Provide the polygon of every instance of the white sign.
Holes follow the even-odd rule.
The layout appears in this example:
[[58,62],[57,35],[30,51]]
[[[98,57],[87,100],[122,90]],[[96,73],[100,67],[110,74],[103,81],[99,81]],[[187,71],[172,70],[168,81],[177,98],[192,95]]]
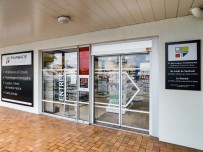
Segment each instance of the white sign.
[[168,61],[182,61],[193,60],[197,60],[197,44],[195,43],[187,43],[183,44],[177,44],[169,45],[168,48]]
[[32,57],[31,52],[27,53],[19,53],[6,55],[2,56],[2,66],[13,66],[17,65],[15,66],[24,65],[31,65],[32,63]]

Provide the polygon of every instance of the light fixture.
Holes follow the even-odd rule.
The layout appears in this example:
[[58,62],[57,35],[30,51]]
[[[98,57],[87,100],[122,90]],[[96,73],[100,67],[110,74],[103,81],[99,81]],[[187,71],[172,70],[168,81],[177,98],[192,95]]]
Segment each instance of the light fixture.
[[193,15],[194,16],[198,18],[202,18],[203,20],[203,7],[194,7],[196,8],[191,8],[190,11]]
[[59,16],[57,19],[60,24],[64,24],[69,22],[71,18],[68,16]]

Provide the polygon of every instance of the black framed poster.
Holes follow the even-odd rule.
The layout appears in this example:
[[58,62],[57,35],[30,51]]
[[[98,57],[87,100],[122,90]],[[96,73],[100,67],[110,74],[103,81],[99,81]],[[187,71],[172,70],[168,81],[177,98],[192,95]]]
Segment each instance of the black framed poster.
[[33,84],[34,80],[33,73],[33,51],[27,51],[25,52],[14,53],[8,54],[2,54],[1,58],[2,60],[1,67],[2,69],[1,74],[2,78],[1,85],[1,101],[17,104],[34,107],[33,106]]
[[194,40],[190,41],[174,42],[166,43],[165,45],[166,55],[165,62],[166,60],[165,66],[166,70],[165,71],[165,77],[166,75],[165,82],[165,88],[167,89],[188,90],[193,90],[200,91],[201,89],[201,72],[200,45],[200,40]]

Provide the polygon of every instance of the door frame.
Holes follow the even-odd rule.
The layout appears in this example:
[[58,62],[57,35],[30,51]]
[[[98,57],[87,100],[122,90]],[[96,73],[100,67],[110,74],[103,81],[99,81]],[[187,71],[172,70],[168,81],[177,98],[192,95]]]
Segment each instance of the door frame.
[[[149,113],[149,135],[156,137],[159,137],[159,97],[158,99],[159,91],[159,67],[159,57],[158,46],[159,48],[158,39],[160,38],[156,37],[150,37],[152,38],[133,39],[129,40],[125,40],[113,42],[99,43],[95,44],[97,47],[97,45],[116,44],[114,43],[130,42],[134,41],[136,42],[148,40],[152,40],[152,51],[150,57],[151,68],[150,71],[150,94]],[[92,46],[91,48],[91,78],[92,76],[91,84],[92,82],[91,89],[92,87],[90,95],[92,100],[90,101],[91,107],[90,111],[91,115],[90,123],[93,124],[94,124],[94,57],[97,55],[92,55]],[[105,54],[103,55],[98,55],[101,56],[105,56]],[[117,54],[113,54],[111,55],[115,55]],[[134,53],[129,53],[132,54]]]
[[[91,53],[91,49],[90,45],[81,45],[83,46],[79,46],[64,48],[41,50],[41,63],[42,61],[41,68],[41,84],[43,84],[43,63],[44,65],[43,58],[43,53],[46,53],[51,52],[49,53],[59,52],[64,54],[67,53],[76,52],[77,54],[77,68],[76,66],[77,71],[76,75],[77,81],[76,85],[77,89],[77,94],[76,102],[76,118],[66,117],[68,116],[62,115],[58,115],[49,113],[44,111],[44,102],[50,102],[54,104],[54,103],[58,103],[55,101],[48,101],[43,100],[43,92],[44,90],[42,85],[41,102],[41,112],[42,114],[58,118],[61,118],[67,120],[79,122],[79,123],[90,124],[90,112],[91,98],[89,99],[88,108],[88,120],[81,120],[80,117],[80,108],[79,106],[81,102],[79,100],[79,68],[80,64],[79,53],[80,52],[79,49],[83,47],[89,47],[89,54]],[[64,82],[64,104],[63,102],[64,111],[65,113],[65,106],[70,104],[66,103],[68,104],[65,103],[66,99],[66,76],[65,74],[67,73],[64,68],[63,70]],[[91,96],[91,91],[89,91],[89,96]],[[89,67],[90,71],[89,76],[91,75],[91,70]],[[67,51],[68,52],[63,52],[63,51]],[[90,58],[91,60],[91,55]],[[88,62],[91,63],[90,61]],[[88,65],[91,66],[90,64]],[[65,58],[65,55],[64,56]]]
[[[150,62],[150,71],[151,69],[151,56],[150,52],[145,52],[143,53],[134,53],[124,54],[108,55],[93,55],[93,58],[98,57],[118,57],[118,61],[119,63],[118,68],[119,84],[119,91],[118,89],[119,94],[119,98],[118,111],[119,109],[118,118],[118,124],[116,123],[107,122],[98,120],[95,120],[95,116],[93,119],[93,123],[97,122],[109,125],[115,126],[122,127],[130,129],[138,130],[141,131],[148,132],[151,130],[149,129],[140,128],[136,127],[132,127],[127,125],[123,125],[122,116],[123,116],[122,113],[123,110],[122,105],[122,90],[123,86],[122,77],[122,57],[126,55],[138,55],[145,54],[143,55],[149,54]],[[148,114],[149,116],[149,123],[150,123],[150,109],[149,107],[149,112],[145,111],[137,110],[128,110],[126,111],[131,111],[135,113],[141,113]],[[93,89],[93,109],[95,105],[94,102],[94,87]],[[151,97],[149,100],[149,106],[150,108]],[[93,116],[95,115],[93,112]],[[149,128],[150,128],[150,124],[149,124]],[[91,70],[94,71],[94,70],[95,69]]]

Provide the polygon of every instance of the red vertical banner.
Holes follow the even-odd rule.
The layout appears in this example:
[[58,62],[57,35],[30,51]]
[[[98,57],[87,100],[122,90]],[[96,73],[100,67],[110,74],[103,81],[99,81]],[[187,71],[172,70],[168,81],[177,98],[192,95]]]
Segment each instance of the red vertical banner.
[[89,47],[81,47],[83,48],[79,48],[79,75],[89,75],[89,55],[90,57],[89,52],[90,51]]

